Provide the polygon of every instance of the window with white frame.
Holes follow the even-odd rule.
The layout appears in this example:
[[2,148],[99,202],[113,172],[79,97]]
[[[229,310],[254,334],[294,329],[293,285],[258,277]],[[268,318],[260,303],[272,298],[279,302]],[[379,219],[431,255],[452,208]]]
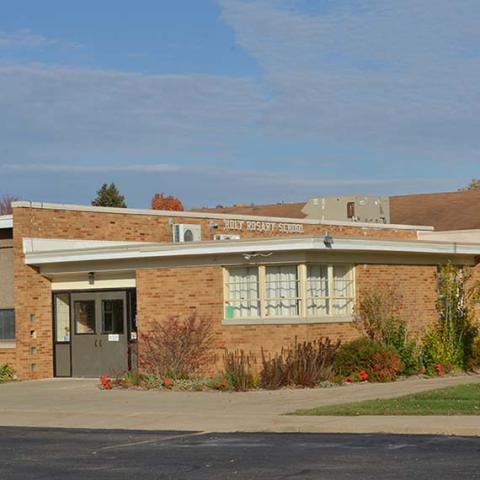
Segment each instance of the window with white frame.
[[354,302],[354,285],[353,270],[351,266],[345,265],[307,265],[306,292],[306,304],[307,316],[328,316],[351,315]]
[[260,312],[259,285],[258,270],[256,267],[236,267],[226,270],[226,283],[225,287],[226,293],[225,318],[233,318],[260,317]]
[[355,299],[354,270],[351,265],[300,264],[298,265],[280,265],[225,268],[225,319],[258,318],[272,319],[279,318],[298,318],[349,317],[352,313]]
[[295,265],[289,265],[287,266],[270,266],[266,267],[265,278],[265,315],[269,317],[294,316],[299,316],[299,284],[298,267]]
[[306,310],[307,316],[322,316],[329,315],[331,311],[329,301],[329,267],[324,265],[307,265],[306,300]]

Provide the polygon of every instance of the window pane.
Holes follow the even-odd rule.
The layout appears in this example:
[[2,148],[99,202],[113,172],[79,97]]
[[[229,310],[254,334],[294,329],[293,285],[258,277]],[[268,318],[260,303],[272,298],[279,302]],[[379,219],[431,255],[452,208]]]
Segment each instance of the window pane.
[[328,287],[328,267],[321,265],[312,265],[307,267],[307,316],[320,316],[329,314]]
[[227,291],[225,318],[256,317],[260,315],[259,301],[258,270],[256,267],[242,267],[229,269],[229,281],[226,287]]
[[337,298],[332,300],[332,314],[335,315],[348,315],[352,313],[353,305],[353,300]]
[[299,306],[298,283],[298,272],[296,266],[274,266],[266,268],[266,316],[294,316],[298,315]]
[[5,309],[0,311],[0,340],[15,340],[15,309]]
[[353,280],[352,269],[348,266],[334,266],[333,268],[334,286],[332,296],[333,296],[332,305],[332,315],[347,315],[352,312],[353,304]]
[[103,324],[103,334],[124,334],[124,314],[123,310],[124,304],[123,300],[119,299],[114,300],[102,300]]
[[70,311],[69,294],[57,294],[55,297],[55,304],[56,334],[56,342],[70,342]]
[[75,332],[77,334],[90,334],[95,333],[95,300],[89,300],[87,301],[74,301],[74,308]]

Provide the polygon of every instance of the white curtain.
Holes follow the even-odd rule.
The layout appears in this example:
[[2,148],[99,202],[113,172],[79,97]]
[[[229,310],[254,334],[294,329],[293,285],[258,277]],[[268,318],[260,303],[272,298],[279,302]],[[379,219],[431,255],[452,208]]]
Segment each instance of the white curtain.
[[353,302],[353,282],[352,269],[347,266],[333,266],[333,274],[334,282],[332,296],[332,315],[347,315],[352,312]]
[[229,280],[228,287],[229,297],[227,303],[233,310],[233,318],[246,317],[256,317],[260,316],[259,302],[258,269],[255,267],[241,267],[237,268],[229,269]]
[[308,316],[320,316],[329,314],[328,289],[329,288],[328,281],[328,267],[323,265],[311,265],[307,267],[307,313]]
[[272,266],[266,268],[266,312],[267,316],[294,316],[298,315],[298,275],[296,266]]

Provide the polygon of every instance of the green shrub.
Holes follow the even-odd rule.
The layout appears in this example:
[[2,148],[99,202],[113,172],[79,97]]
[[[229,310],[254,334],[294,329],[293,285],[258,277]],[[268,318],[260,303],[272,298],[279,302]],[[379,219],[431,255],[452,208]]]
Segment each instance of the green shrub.
[[396,330],[392,330],[390,337],[386,343],[386,345],[392,346],[397,352],[401,361],[401,369],[400,374],[406,375],[408,376],[418,374],[422,365],[421,356],[421,350],[416,341],[414,340],[408,339],[407,327],[405,322],[400,322],[398,325]]
[[468,369],[472,363],[472,359],[474,355],[474,344],[478,329],[474,319],[475,305],[479,298],[480,289],[478,283],[471,282],[471,272],[467,269],[461,269],[449,263],[441,268],[438,275],[438,297],[437,302],[438,322],[426,332],[423,342],[422,360],[427,372],[433,373],[435,365],[441,365],[448,369],[455,368]]
[[4,383],[15,379],[15,370],[10,365],[6,364],[0,366],[0,383]]
[[369,338],[363,337],[341,345],[336,354],[333,367],[336,374],[346,377],[357,374],[361,371],[367,372],[369,381],[391,381],[397,376],[402,369],[402,364],[399,356],[396,350],[391,346],[387,346]]

